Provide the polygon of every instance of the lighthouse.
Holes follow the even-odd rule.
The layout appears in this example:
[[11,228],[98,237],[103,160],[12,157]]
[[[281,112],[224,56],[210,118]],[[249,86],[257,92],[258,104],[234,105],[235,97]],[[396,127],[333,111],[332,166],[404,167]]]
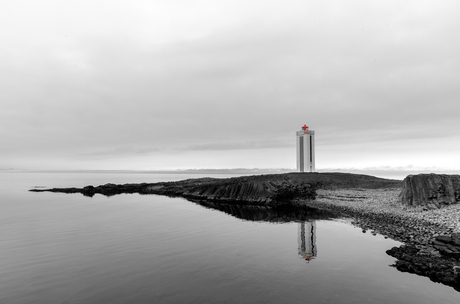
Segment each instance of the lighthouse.
[[304,172],[315,172],[315,136],[314,138],[315,133],[313,130],[309,130],[308,126],[304,125],[301,130],[296,132],[296,137],[297,159],[297,171]]

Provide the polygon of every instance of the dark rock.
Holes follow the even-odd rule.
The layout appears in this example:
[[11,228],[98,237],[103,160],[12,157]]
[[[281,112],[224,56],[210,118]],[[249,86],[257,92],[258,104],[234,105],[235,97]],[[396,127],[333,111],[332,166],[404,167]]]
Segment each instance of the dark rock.
[[460,258],[460,247],[457,243],[457,234],[452,234],[452,236],[437,236],[433,239],[430,242],[434,248],[438,250],[441,255],[459,260]]
[[455,252],[459,251],[455,248],[455,247],[449,244],[446,244],[446,247],[452,251]]
[[434,239],[437,239],[435,240],[443,243],[450,243],[452,239],[450,236],[438,236]]
[[429,209],[433,209],[440,208],[445,205],[454,204],[460,202],[460,175],[427,174],[421,174],[417,175],[409,175],[404,179],[402,191],[400,197],[403,204],[413,206],[424,206]]
[[399,247],[394,247],[387,251],[387,254],[398,259],[393,266],[397,268],[400,271],[413,273],[429,277],[433,281],[442,283],[451,286],[460,291],[459,267],[452,260],[440,258],[435,259],[431,256],[418,255],[419,251],[416,247],[403,245]]
[[439,246],[445,246],[446,244],[445,243],[434,240],[430,242],[432,243],[431,244]]
[[460,284],[460,266],[455,266],[453,267],[454,277],[455,281],[459,284]]
[[176,182],[129,184],[118,185],[114,184],[108,184],[97,186],[87,186],[83,188],[69,188],[35,189],[29,191],[40,192],[47,191],[69,193],[81,193],[86,196],[92,196],[99,194],[108,196],[125,193],[156,194],[170,196],[178,196],[194,200],[207,200],[222,203],[229,203],[249,205],[275,205],[289,203],[295,200],[308,200],[316,198],[316,189],[321,188],[393,188],[401,186],[401,181],[385,179],[364,175],[341,173],[289,173],[285,174],[279,174],[248,176],[223,179],[209,178],[190,179]]
[[460,233],[452,233],[451,238],[451,243],[455,245],[456,246],[460,247]]

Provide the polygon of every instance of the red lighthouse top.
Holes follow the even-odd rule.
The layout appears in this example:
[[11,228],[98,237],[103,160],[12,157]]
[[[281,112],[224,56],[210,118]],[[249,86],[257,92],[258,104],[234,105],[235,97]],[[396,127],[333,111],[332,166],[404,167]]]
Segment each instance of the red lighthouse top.
[[302,129],[304,133],[304,134],[308,134],[309,133],[308,128],[308,126],[304,125],[302,128]]

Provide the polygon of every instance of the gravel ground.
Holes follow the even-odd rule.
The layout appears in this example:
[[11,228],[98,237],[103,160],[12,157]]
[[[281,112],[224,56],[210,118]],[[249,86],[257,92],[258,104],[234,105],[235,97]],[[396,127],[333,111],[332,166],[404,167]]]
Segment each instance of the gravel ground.
[[349,213],[365,216],[366,215],[381,215],[386,218],[399,218],[406,221],[410,225],[420,225],[425,226],[427,222],[440,228],[433,232],[434,236],[442,232],[445,233],[460,232],[460,204],[451,205],[441,209],[433,210],[427,210],[420,207],[412,207],[404,206],[400,203],[399,196],[401,189],[397,189],[354,189],[346,190],[342,189],[332,190],[317,190],[317,199],[308,205],[341,211],[349,211]]

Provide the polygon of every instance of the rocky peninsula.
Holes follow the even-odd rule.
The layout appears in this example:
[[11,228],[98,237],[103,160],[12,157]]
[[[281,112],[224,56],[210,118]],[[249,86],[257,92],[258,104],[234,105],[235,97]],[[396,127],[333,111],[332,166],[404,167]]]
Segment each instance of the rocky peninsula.
[[[40,192],[47,191],[69,193],[80,193],[89,197],[99,194],[108,196],[125,193],[154,194],[175,197],[183,197],[211,208],[228,211],[237,205],[251,206],[251,208],[267,208],[273,210],[264,216],[270,217],[283,218],[279,209],[288,209],[293,218],[301,216],[303,208],[316,208],[338,216],[352,218],[355,225],[374,234],[378,233],[401,242],[403,246],[391,248],[387,253],[398,259],[393,266],[399,270],[429,277],[433,281],[449,285],[460,291],[460,176],[425,174],[406,177],[405,181],[378,178],[366,175],[339,173],[288,173],[267,175],[247,176],[223,179],[211,178],[188,179],[176,182],[129,184],[118,185],[113,184],[75,188],[33,189],[29,191]],[[299,208],[297,213],[294,208]]]

